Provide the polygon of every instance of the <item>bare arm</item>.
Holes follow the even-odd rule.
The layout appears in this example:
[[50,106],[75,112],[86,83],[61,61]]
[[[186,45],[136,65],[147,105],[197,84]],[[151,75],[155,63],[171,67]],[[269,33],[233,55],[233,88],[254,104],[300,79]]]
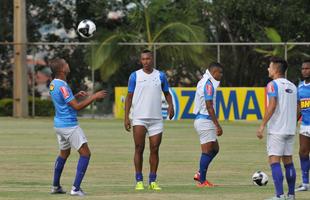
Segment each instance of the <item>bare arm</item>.
[[107,92],[103,90],[101,91],[100,91],[92,95],[88,98],[80,102],[79,102],[75,99],[74,99],[68,103],[71,107],[78,111],[83,109],[89,105],[90,104],[97,99],[101,99],[105,97],[107,94]]
[[297,101],[297,121],[299,121],[301,117],[301,110],[300,101]]
[[130,132],[131,126],[129,118],[129,114],[132,103],[133,93],[128,93],[125,100],[125,111],[124,126],[127,131]]
[[260,139],[264,138],[263,137],[263,135],[264,129],[266,125],[272,116],[275,111],[277,104],[277,98],[275,97],[270,97],[269,99],[269,103],[261,124],[257,132],[257,137]]
[[172,119],[174,116],[174,109],[173,104],[172,97],[169,91],[168,92],[164,92],[165,98],[168,104],[168,113],[169,119]]
[[215,111],[213,105],[213,101],[211,100],[207,100],[206,103],[206,107],[210,117],[211,117],[212,122],[213,122],[216,127],[217,131],[217,135],[220,136],[223,134],[222,128],[221,127],[219,123],[215,114]]

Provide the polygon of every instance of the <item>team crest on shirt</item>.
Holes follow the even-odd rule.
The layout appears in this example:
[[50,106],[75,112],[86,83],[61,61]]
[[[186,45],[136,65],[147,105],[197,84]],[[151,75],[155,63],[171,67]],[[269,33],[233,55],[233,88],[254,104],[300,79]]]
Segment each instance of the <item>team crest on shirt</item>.
[[51,93],[54,89],[54,84],[50,84],[49,89]]
[[65,100],[66,99],[69,97],[69,93],[66,87],[62,86],[61,88],[60,86],[60,90]]

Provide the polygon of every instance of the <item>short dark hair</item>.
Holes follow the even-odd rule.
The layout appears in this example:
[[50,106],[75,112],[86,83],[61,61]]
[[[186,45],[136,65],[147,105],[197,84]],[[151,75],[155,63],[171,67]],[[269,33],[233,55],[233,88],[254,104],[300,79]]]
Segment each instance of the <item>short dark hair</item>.
[[67,62],[63,59],[61,58],[57,58],[49,61],[49,66],[53,74],[54,75],[58,75],[58,74],[66,63]]
[[148,49],[144,49],[141,53],[141,54],[148,53],[152,54],[152,51]]
[[208,69],[209,70],[211,70],[215,68],[219,68],[223,69],[223,67],[220,63],[216,62],[213,62],[209,64]]
[[278,67],[281,74],[284,75],[288,67],[287,61],[281,58],[277,57],[271,57],[270,59],[270,63],[271,62],[278,64]]
[[305,61],[304,59],[302,63],[310,63],[310,59],[306,59]]

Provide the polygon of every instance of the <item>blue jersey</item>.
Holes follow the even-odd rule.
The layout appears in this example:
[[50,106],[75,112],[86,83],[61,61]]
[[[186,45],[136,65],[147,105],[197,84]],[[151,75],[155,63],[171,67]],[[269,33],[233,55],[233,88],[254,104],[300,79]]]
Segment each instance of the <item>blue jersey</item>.
[[310,126],[310,84],[306,84],[304,80],[303,82],[300,83],[298,87],[298,101],[300,101],[300,105],[302,117],[302,122],[301,124],[305,126]]
[[65,81],[58,79],[54,79],[50,84],[49,89],[50,87],[50,95],[52,99],[55,108],[54,127],[59,128],[72,127],[78,125],[77,116],[77,111],[71,107],[68,103],[76,98],[73,95],[71,90],[67,83]]

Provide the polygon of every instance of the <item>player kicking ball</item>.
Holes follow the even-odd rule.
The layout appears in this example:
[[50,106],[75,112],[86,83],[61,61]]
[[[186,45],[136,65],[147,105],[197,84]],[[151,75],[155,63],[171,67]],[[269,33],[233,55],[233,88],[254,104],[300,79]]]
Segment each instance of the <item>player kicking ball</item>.
[[60,152],[55,163],[53,185],[51,190],[51,194],[62,194],[66,193],[60,183],[60,178],[66,161],[70,154],[71,147],[75,148],[78,152],[80,156],[77,166],[76,176],[70,194],[73,196],[84,196],[85,194],[80,186],[86,172],[89,162],[91,154],[83,130],[79,127],[77,117],[77,111],[81,110],[96,100],[104,98],[107,94],[104,90],[98,92],[79,102],[75,98],[88,96],[87,92],[81,91],[75,95],[73,95],[71,90],[66,81],[66,78],[70,71],[68,63],[63,59],[54,59],[49,63],[52,71],[55,77],[50,85],[50,93],[55,109],[54,126],[59,144]]
[[197,187],[213,187],[214,185],[206,179],[206,176],[209,165],[218,153],[219,151],[219,145],[217,140],[217,136],[221,136],[223,133],[222,129],[216,117],[214,108],[216,107],[216,90],[220,83],[220,81],[223,75],[223,66],[219,63],[211,63],[203,76],[203,78],[198,82],[195,96],[194,105],[194,113],[196,114],[196,118],[194,122],[194,126],[198,135],[199,135],[202,153],[200,159],[199,172],[195,173],[194,180],[198,181]]
[[[285,74],[287,67],[287,62],[280,58],[271,58],[268,70],[269,74],[269,77],[273,79],[267,86],[268,104],[261,124],[257,132],[257,136],[260,140],[263,138],[265,126],[267,125],[267,150],[269,162],[271,168],[275,191],[275,196],[268,199],[269,200],[295,200],[295,191],[296,173],[292,158],[294,146],[294,141],[296,128],[297,108],[297,90],[296,86],[285,78]],[[281,166],[281,161],[283,162],[285,169],[285,174],[288,187],[288,192],[287,196],[284,195],[283,180],[284,179]]]

